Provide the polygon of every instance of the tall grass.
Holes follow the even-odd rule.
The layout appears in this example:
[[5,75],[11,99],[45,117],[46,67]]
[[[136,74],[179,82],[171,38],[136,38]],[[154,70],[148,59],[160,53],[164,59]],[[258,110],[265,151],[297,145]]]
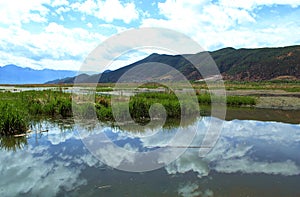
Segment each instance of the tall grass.
[[27,105],[27,107],[29,114],[34,115],[58,116],[64,117],[68,117],[72,116],[72,106],[71,95],[68,93],[59,92],[57,91],[46,90],[44,91],[31,91],[21,92],[22,97],[24,102],[24,96],[27,101],[23,104]]
[[[212,96],[208,94],[201,94],[197,95],[198,103],[190,102],[189,97],[180,96],[180,101],[174,93],[170,91],[171,92],[152,92],[140,93],[130,97],[129,105],[121,100],[117,103],[114,110],[112,109],[110,96],[96,95],[95,103],[84,103],[74,108],[82,118],[92,118],[96,114],[99,120],[106,121],[113,121],[116,119],[125,121],[132,118],[136,121],[142,122],[151,120],[149,112],[150,108],[155,118],[161,118],[163,114],[160,107],[154,105],[152,104],[159,103],[164,107],[167,117],[168,118],[180,118],[183,116],[192,116],[199,115],[199,108],[198,104],[203,104],[210,105]],[[61,118],[73,116],[71,94],[60,91],[45,90],[43,91],[26,91],[17,93],[5,92],[0,93],[0,108],[1,112],[0,117],[0,135],[10,135],[22,133],[28,129],[29,125],[29,120],[38,117],[48,116]],[[255,105],[255,98],[247,96],[228,96],[226,101],[229,106]],[[215,101],[226,99],[221,97],[213,96]]]
[[[148,93],[141,93],[134,96],[130,99],[129,108],[130,108],[130,112],[133,118],[135,119],[144,118],[148,119],[150,118],[149,114],[149,110],[152,105],[156,103],[160,104],[164,107],[166,112],[167,118],[180,118],[182,114],[186,116],[190,115],[194,115],[198,112],[197,109],[198,106],[195,106],[195,103],[191,102],[189,102],[189,98],[184,98],[184,97],[179,100],[175,94],[173,93],[164,93],[150,92]],[[159,109],[152,108],[153,112],[159,117],[162,115]]]
[[0,117],[0,135],[11,135],[23,133],[28,129],[29,125],[29,121],[35,117],[40,116],[49,116],[68,117],[72,116],[72,108],[71,95],[66,93],[48,90],[43,91],[27,91],[16,93],[6,92],[0,93],[0,108],[1,112]]
[[25,131],[29,128],[29,123],[26,114],[19,108],[18,107],[8,103],[1,103],[0,106],[0,112],[1,110],[0,117],[0,134],[3,135],[11,135],[23,133]]

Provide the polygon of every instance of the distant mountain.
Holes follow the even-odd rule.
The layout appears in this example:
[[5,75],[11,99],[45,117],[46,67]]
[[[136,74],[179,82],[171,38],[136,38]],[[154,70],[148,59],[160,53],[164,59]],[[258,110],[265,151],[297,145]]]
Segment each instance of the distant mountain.
[[11,64],[12,65],[8,65],[1,67],[0,68],[0,84],[42,84],[48,81],[58,79],[64,79],[67,77],[72,77],[76,75],[77,73],[76,71],[62,70],[53,70],[49,69],[37,70],[29,68],[25,68],[21,67]]
[[[269,80],[282,77],[287,78],[295,78],[300,79],[300,46],[288,46],[290,47],[271,48],[243,49],[226,48],[210,52],[209,53],[216,63],[224,79],[235,80],[257,81],[262,80]],[[153,67],[150,74],[159,80],[175,80],[181,77],[171,69],[159,70],[154,67],[159,63],[166,64],[177,70],[189,80],[197,80],[202,78],[200,73],[195,69],[193,65],[180,55],[160,55],[155,53],[141,60],[129,65],[113,71],[102,73],[100,80],[98,75],[85,76],[84,80],[80,79],[78,82],[86,82],[84,83],[95,82],[97,78],[101,83],[110,82],[117,82],[123,74],[132,69],[136,69],[134,73],[131,73],[130,77],[124,79],[124,81],[132,82],[138,79],[146,79],[149,74],[149,69],[145,72],[144,66]],[[208,73],[210,69],[209,65],[205,64],[204,52],[201,52],[196,54],[184,55],[186,57],[196,60],[200,60],[199,63]],[[54,81],[57,83],[73,83],[76,77]]]

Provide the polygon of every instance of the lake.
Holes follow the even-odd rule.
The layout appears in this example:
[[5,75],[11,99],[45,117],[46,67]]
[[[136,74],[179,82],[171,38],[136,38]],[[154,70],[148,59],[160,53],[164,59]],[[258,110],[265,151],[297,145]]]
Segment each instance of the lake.
[[[26,137],[20,138],[1,138],[0,169],[0,196],[127,196],[233,196],[300,196],[299,184],[300,180],[300,124],[293,124],[270,121],[250,120],[231,120],[223,121],[223,127],[217,142],[211,151],[204,158],[199,155],[199,147],[204,138],[205,130],[209,125],[210,120],[217,119],[209,116],[200,118],[181,128],[170,126],[166,128],[153,127],[112,127],[104,124],[80,123],[75,123],[71,120],[50,120],[38,122],[32,128],[33,132]],[[122,163],[136,163],[134,156],[118,153],[118,147],[134,153],[147,152],[168,146],[169,141],[175,136],[179,129],[185,132],[196,131],[192,141],[187,149],[172,143],[175,149],[183,149],[183,153],[174,161],[155,170],[143,172],[131,172],[120,170]],[[105,135],[116,147],[104,143],[98,144],[97,150],[99,154],[94,153],[89,143],[98,142],[98,137]],[[164,161],[166,154],[157,159]]]

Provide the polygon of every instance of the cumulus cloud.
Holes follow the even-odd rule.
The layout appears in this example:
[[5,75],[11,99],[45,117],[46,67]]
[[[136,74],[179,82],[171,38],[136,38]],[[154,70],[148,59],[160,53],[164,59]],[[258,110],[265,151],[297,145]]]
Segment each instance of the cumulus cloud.
[[51,4],[51,6],[55,7],[60,6],[68,6],[69,4],[68,0],[54,0]]
[[114,0],[98,1],[96,2],[92,0],[87,0],[81,3],[77,2],[71,5],[74,11],[78,11],[86,14],[94,16],[105,21],[109,23],[114,21],[115,20],[121,20],[127,24],[139,18],[139,13],[134,3],[132,2],[123,4],[118,0]]
[[[40,0],[42,1],[29,0],[24,3],[17,0],[11,0],[9,1],[0,1],[0,3],[1,23],[9,25],[12,24],[19,25],[23,22],[27,23],[31,21],[38,22],[46,22],[47,20],[46,16],[49,12],[49,9],[43,4],[49,4],[51,0]],[[33,12],[37,12],[38,13],[33,13]]]
[[219,0],[219,4],[223,6],[230,7],[239,8],[243,9],[250,10],[254,9],[259,6],[265,6],[282,5],[286,5],[290,6],[294,8],[300,6],[300,4],[299,0],[250,0],[246,1],[230,0]]
[[[190,36],[202,45],[207,50],[217,49],[223,47],[232,46],[238,48],[244,47],[249,48],[267,46],[284,46],[299,43],[298,34],[300,28],[294,17],[289,19],[292,24],[288,24],[285,22],[280,22],[275,27],[271,27],[273,21],[269,21],[262,25],[262,17],[257,15],[257,10],[262,6],[285,5],[293,7],[298,7],[300,4],[298,0],[283,1],[279,0],[269,1],[258,1],[254,0],[248,1],[234,1],[222,0],[213,2],[205,0],[199,1],[194,1],[178,0],[180,1],[167,0],[167,1],[158,3],[158,6],[160,13],[164,18],[144,18],[142,21],[142,27],[151,27],[156,26],[170,28],[184,33]],[[265,31],[270,28],[273,29],[272,33]]]
[[85,56],[96,47],[98,43],[106,38],[106,37],[98,33],[93,33],[81,28],[76,28],[70,29],[56,23],[52,22],[45,27],[43,32],[38,34],[25,30],[20,27],[13,26],[9,28],[0,28],[2,35],[0,39],[1,47],[1,53],[4,54],[2,59],[3,65],[10,63],[25,67],[26,66],[36,68],[46,68],[69,69],[74,70],[79,68]]

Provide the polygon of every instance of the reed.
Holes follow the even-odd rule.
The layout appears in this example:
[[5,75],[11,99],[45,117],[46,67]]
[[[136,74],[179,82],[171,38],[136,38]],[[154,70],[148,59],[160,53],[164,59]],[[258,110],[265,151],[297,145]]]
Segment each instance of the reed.
[[[207,94],[197,94],[198,103],[190,102],[188,95],[177,95],[171,91],[167,91],[165,92],[153,92],[139,93],[130,97],[129,105],[121,100],[118,102],[113,111],[111,104],[111,96],[96,95],[95,103],[84,103],[74,107],[76,114],[83,118],[93,118],[96,114],[99,120],[104,121],[127,120],[134,119],[135,121],[144,122],[150,120],[149,110],[151,109],[156,118],[161,118],[163,114],[160,107],[155,103],[161,104],[164,108],[168,119],[180,118],[183,116],[195,116],[199,115],[199,104],[211,105],[212,99],[217,102],[225,99],[225,98]],[[39,91],[27,91],[15,93],[9,92],[0,92],[0,108],[1,112],[0,117],[0,135],[10,135],[22,133],[28,129],[29,125],[29,121],[37,117],[50,117],[63,118],[73,116],[72,107],[72,99],[70,93],[64,93],[60,88],[60,91],[47,90]],[[254,97],[246,96],[228,96],[226,99],[227,105],[232,106],[251,106],[256,104],[256,101]]]
[[29,127],[29,122],[26,115],[19,106],[14,106],[13,104],[7,103],[1,103],[0,106],[0,112],[1,110],[0,119],[0,135],[10,135],[19,134],[25,132]]

